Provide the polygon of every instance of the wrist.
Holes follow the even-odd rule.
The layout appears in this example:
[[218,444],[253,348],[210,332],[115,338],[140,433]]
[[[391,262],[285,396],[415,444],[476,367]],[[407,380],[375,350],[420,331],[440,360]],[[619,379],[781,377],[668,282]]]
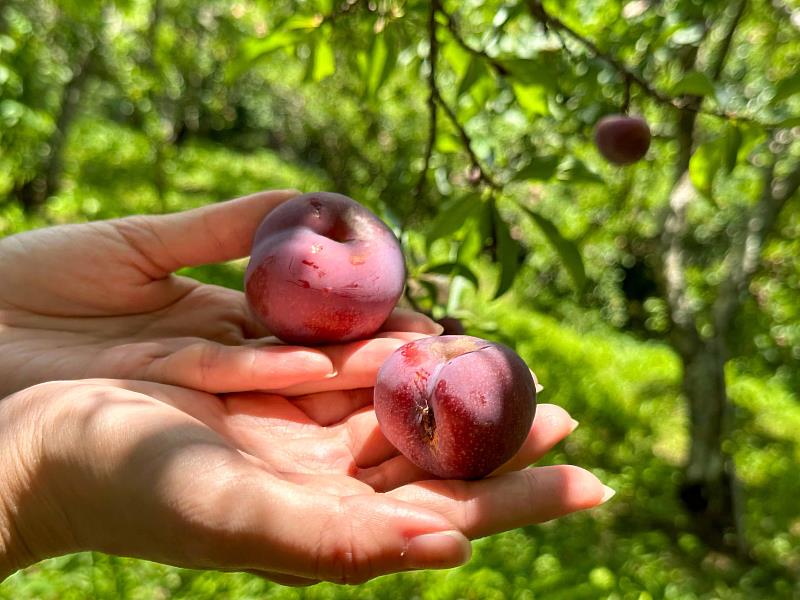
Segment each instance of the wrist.
[[45,453],[45,439],[54,437],[47,434],[52,397],[63,384],[51,383],[28,388],[0,400],[0,581],[18,570],[45,558],[65,553],[70,551],[68,530],[61,509],[50,493],[52,476]]

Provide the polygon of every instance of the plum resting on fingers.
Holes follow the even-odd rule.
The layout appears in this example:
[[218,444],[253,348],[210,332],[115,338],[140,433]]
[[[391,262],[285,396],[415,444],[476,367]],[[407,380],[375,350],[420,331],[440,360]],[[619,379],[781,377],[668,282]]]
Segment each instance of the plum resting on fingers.
[[526,439],[533,421],[536,405],[536,387],[532,373],[522,359],[507,346],[473,337],[458,335],[426,338],[408,343],[393,353],[381,367],[374,392],[375,411],[381,430],[388,440],[415,465],[439,477],[451,479],[475,479],[489,474],[514,456]]
[[399,242],[390,229],[375,215],[362,205],[341,194],[318,192],[298,196],[282,204],[266,216],[255,234],[250,260],[245,276],[245,293],[251,308],[272,333],[287,343],[314,344],[348,341],[367,337],[376,332],[388,317],[402,293],[405,280],[404,258]]

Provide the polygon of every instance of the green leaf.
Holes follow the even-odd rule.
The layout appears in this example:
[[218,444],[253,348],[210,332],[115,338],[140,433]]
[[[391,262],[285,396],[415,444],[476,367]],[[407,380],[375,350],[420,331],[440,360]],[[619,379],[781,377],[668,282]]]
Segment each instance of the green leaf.
[[236,57],[228,66],[226,70],[226,78],[229,82],[238,78],[250,69],[259,61],[278,50],[290,47],[306,39],[309,31],[318,28],[321,23],[319,15],[301,15],[297,14],[287,19],[277,26],[273,32],[264,39],[249,39],[243,42]]
[[727,173],[731,173],[737,164],[740,150],[742,145],[743,139],[742,133],[738,126],[733,123],[728,123],[723,139],[724,143],[724,155],[722,165]]
[[721,166],[723,161],[723,144],[718,137],[704,143],[699,146],[690,159],[689,168],[690,179],[696,190],[708,198],[713,200],[712,191],[714,177]]
[[424,273],[435,273],[463,277],[472,283],[477,289],[479,286],[479,281],[475,273],[467,266],[461,263],[455,262],[449,262],[447,263],[442,263],[431,266],[424,269]]
[[443,205],[431,224],[426,236],[428,244],[438,239],[452,235],[456,232],[461,229],[465,222],[478,213],[482,205],[482,203],[478,197],[474,195],[466,195],[454,199]]
[[559,256],[579,294],[583,294],[587,281],[584,264],[580,252],[576,243],[563,236],[553,222],[538,213],[527,207],[520,205],[535,222],[553,248]]
[[492,217],[490,203],[486,202],[480,202],[480,206],[475,211],[470,218],[470,226],[465,229],[463,239],[458,248],[457,257],[457,262],[469,263],[477,258],[484,250],[486,241],[491,238],[493,234],[491,221]]
[[525,256],[524,247],[512,237],[508,223],[504,221],[494,205],[492,205],[492,216],[495,242],[496,246],[497,260],[500,266],[500,278],[493,298],[498,298],[510,289],[514,281]]
[[554,52],[541,51],[535,58],[521,59],[518,58],[502,60],[501,63],[508,73],[508,77],[516,83],[527,85],[534,85],[541,86],[554,90],[557,75],[556,62],[558,55]]
[[328,39],[323,37],[317,43],[314,49],[313,60],[312,79],[316,82],[318,82],[335,73],[335,58],[333,49]]
[[705,74],[697,71],[689,71],[679,80],[673,88],[672,92],[676,95],[710,96],[716,99],[716,91],[713,83]]
[[775,87],[775,94],[771,102],[780,102],[800,92],[800,72],[796,72],[791,76],[777,83]]
[[438,290],[437,286],[433,282],[422,279],[416,279],[417,283],[426,290],[429,299],[432,305],[436,305],[438,302]]
[[524,84],[514,82],[513,89],[518,102],[522,109],[530,116],[540,116],[549,114],[548,103],[548,88],[539,84]]
[[455,97],[459,97],[468,92],[477,81],[487,74],[487,70],[486,67],[480,59],[473,57],[470,61],[466,71],[460,83]]
[[463,148],[460,138],[448,131],[439,131],[437,134],[435,148],[437,152],[445,154],[458,154],[462,152]]
[[390,37],[389,30],[385,29],[380,33],[372,36],[372,43],[368,54],[364,72],[364,97],[370,100],[374,100],[379,90],[391,74],[397,62],[397,46]]
[[599,184],[603,184],[606,182],[598,174],[591,170],[581,161],[572,157],[568,157],[559,166],[557,176],[559,181],[574,183]]
[[777,127],[784,128],[788,128],[800,126],[800,116],[791,116],[793,117],[788,117],[782,120],[776,124]]
[[515,173],[512,179],[514,181],[527,181],[531,180],[542,181],[546,181],[550,179],[555,175],[560,159],[560,157],[552,155],[534,156],[527,165]]

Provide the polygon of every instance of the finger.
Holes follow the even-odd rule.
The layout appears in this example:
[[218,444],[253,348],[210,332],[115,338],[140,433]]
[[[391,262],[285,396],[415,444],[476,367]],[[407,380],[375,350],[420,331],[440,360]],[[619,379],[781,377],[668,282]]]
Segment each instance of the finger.
[[346,429],[349,446],[356,466],[359,470],[374,467],[399,454],[398,450],[388,441],[381,431],[374,411],[370,408],[365,408],[349,417],[341,426]]
[[178,349],[164,356],[154,358],[143,374],[145,378],[164,383],[178,385],[213,393],[282,388],[331,377],[335,367],[324,353],[314,349],[286,346],[257,347],[253,346],[230,346],[206,340],[198,340],[187,345],[185,340],[177,339],[169,341]]
[[326,381],[317,381],[289,386],[274,391],[287,395],[294,396],[332,390],[343,390],[374,387],[378,370],[388,356],[415,336],[419,338],[419,334],[407,333],[398,334],[381,334],[386,336],[344,344],[318,348],[327,355],[333,364],[337,375]]
[[277,190],[257,193],[225,202],[213,204],[196,209],[167,215],[129,217],[111,222],[133,248],[146,259],[147,273],[152,279],[160,279],[184,266],[194,266],[225,261],[244,256],[249,253],[254,233],[264,217],[279,204],[297,195],[296,190]]
[[[542,404],[537,407],[536,415],[528,436],[520,449],[514,457],[495,471],[493,476],[524,468],[542,457],[573,430],[576,423],[565,410],[552,404]],[[378,449],[373,449],[374,454],[366,454],[363,464],[356,459],[357,464],[362,467],[354,476],[379,492],[385,492],[410,483],[436,478],[431,474],[416,466],[403,456],[399,456],[395,453],[386,453],[387,458],[382,462],[374,462],[370,465],[369,460],[380,455]],[[360,439],[362,444],[377,443],[375,439],[364,441],[367,434],[366,417],[361,417],[365,430],[360,432],[360,438],[356,438],[354,443],[358,444]],[[375,424],[377,428],[377,418]]]
[[292,398],[292,402],[312,420],[321,426],[328,426],[340,422],[362,408],[371,405],[373,401],[373,387],[348,390],[335,390],[320,392]]
[[320,583],[320,580],[294,576],[268,571],[262,571],[254,569],[244,569],[243,572],[260,577],[266,580],[280,585],[294,587],[306,587]]
[[533,370],[529,369],[532,377],[533,379],[535,390],[537,394],[541,392],[544,388],[539,382],[537,377]]
[[387,492],[411,483],[436,479],[437,477],[415,465],[404,456],[399,454],[375,466],[359,469],[353,476],[365,483],[377,492]]
[[389,493],[391,497],[440,513],[472,539],[516,528],[547,521],[578,511],[594,507],[608,500],[613,494],[613,490],[605,486],[590,472],[572,465],[559,465],[531,468],[477,481],[442,480],[421,482],[401,487]]
[[536,407],[536,412],[532,426],[527,437],[519,451],[506,463],[497,469],[492,475],[496,475],[523,468],[537,461],[574,430],[578,423],[563,408],[550,404],[541,404]]
[[438,335],[442,333],[443,327],[422,313],[403,308],[395,308],[381,327],[381,331],[400,331],[415,332],[428,335]]

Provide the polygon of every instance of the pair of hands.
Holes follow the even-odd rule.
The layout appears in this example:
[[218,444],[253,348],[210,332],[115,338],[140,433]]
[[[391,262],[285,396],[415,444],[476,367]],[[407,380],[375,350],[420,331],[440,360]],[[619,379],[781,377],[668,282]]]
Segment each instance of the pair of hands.
[[602,503],[610,493],[592,474],[573,466],[527,468],[574,429],[575,422],[561,408],[541,403],[529,437],[517,456],[490,478],[472,482],[436,480],[407,461],[381,435],[371,403],[376,371],[393,350],[410,340],[441,331],[425,316],[397,309],[374,339],[314,349],[281,345],[251,316],[242,293],[174,275],[176,269],[246,256],[255,229],[266,213],[296,192],[265,192],[179,214],[53,227],[0,240],[0,396],[0,446],[0,578],[43,557],[89,549],[197,568],[251,571],[283,584],[306,585],[322,580],[352,583],[401,570],[451,567],[469,560],[470,539],[554,518]]

